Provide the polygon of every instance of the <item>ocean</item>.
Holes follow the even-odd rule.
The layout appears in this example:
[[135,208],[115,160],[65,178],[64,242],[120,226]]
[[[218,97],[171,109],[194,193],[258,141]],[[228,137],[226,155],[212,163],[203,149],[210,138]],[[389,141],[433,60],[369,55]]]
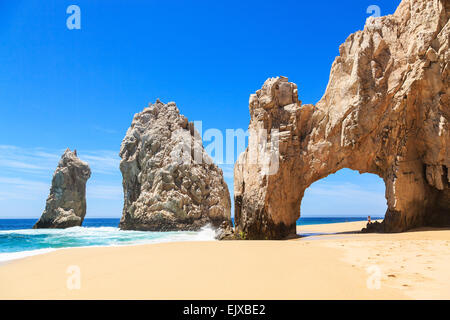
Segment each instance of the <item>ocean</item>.
[[[119,219],[112,218],[108,219],[85,218],[82,227],[76,227],[65,229],[41,229],[35,230],[31,228],[38,219],[0,219],[0,262],[11,260],[52,251],[61,248],[99,246],[113,246],[182,241],[214,241],[215,233],[212,228],[206,227],[197,232],[158,232],[124,231],[118,229]],[[363,221],[367,218],[353,218],[355,217],[343,218],[334,217],[330,218],[302,218],[297,221],[297,225],[307,225],[337,223],[357,221]]]
[[36,230],[31,228],[38,219],[0,219],[0,262],[11,260],[52,251],[62,248],[100,246],[115,246],[178,241],[213,241],[215,237],[214,229],[206,227],[197,232],[154,232],[132,231],[124,231],[118,229],[119,219],[90,219],[88,218],[84,220],[82,227],[74,227],[66,229],[40,229]]

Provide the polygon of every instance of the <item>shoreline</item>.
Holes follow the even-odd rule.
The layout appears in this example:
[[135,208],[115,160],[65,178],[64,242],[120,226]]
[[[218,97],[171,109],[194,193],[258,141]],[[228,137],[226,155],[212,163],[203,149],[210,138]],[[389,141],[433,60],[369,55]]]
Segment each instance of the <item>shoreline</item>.
[[[312,231],[318,233],[333,232],[333,234],[313,236],[284,241],[212,241],[178,242],[101,247],[67,248],[8,262],[0,266],[0,299],[220,299],[403,299],[450,299],[450,276],[447,271],[450,260],[450,229],[420,230],[398,234],[368,234],[354,233],[366,222],[357,222],[302,226],[297,227],[301,232]],[[70,266],[78,266],[81,274],[81,289],[69,290],[66,283],[71,275],[66,272]],[[370,289],[367,284],[371,275],[367,270],[374,266],[380,269],[380,289]]]
[[[0,252],[0,266],[4,263],[24,259],[30,257],[48,253],[65,249],[86,248],[100,248],[117,247],[136,246],[172,242],[180,243],[187,242],[217,241],[215,238],[215,231],[211,226],[207,225],[198,231],[180,231],[160,232],[162,234],[166,234],[166,237],[156,238],[152,238],[144,240],[136,240],[136,242],[120,243],[98,244],[91,244],[78,246],[52,247],[40,248],[29,250],[10,252]],[[178,238],[170,238],[170,235],[175,236],[189,236],[189,234],[198,239]],[[117,229],[117,231],[122,231],[115,227],[80,227],[87,229],[97,229],[110,228]],[[68,228],[66,229],[41,229],[39,230],[64,231],[68,231],[73,228]],[[31,229],[19,229],[15,230],[4,230],[2,231],[19,232],[28,231]],[[158,234],[159,232],[149,232],[149,234]],[[8,256],[12,256],[12,258],[4,258],[4,256]],[[129,230],[125,230],[126,233],[133,232]],[[141,231],[135,231],[138,233],[146,233]]]
[[[75,246],[63,247],[54,248],[54,247],[29,250],[12,252],[0,252],[0,266],[10,262],[22,259],[33,256],[44,254],[62,249],[85,248],[97,247],[100,248],[114,247],[146,245],[162,243],[169,242],[190,242],[190,241],[181,241],[166,239],[161,240],[149,240],[149,242],[141,243],[120,244],[98,245]],[[303,232],[304,235],[300,234],[301,229],[305,227],[311,226],[316,230],[321,228],[321,226],[334,225],[338,226],[338,230],[342,229],[341,225],[345,224],[358,223],[364,220],[359,221],[348,222],[326,223],[321,224],[301,225],[297,225],[297,231],[298,239],[303,239],[309,237],[313,237],[323,235],[330,235],[334,232],[310,232]],[[8,255],[14,256],[12,258],[6,259],[1,256]],[[209,240],[197,240],[200,241],[216,241],[214,238]],[[16,229],[18,231],[27,230],[29,229]],[[16,231],[16,230],[3,230],[6,231]],[[325,219],[329,219],[326,217],[319,217]],[[86,226],[85,228],[95,228]],[[191,241],[194,242],[198,241]]]

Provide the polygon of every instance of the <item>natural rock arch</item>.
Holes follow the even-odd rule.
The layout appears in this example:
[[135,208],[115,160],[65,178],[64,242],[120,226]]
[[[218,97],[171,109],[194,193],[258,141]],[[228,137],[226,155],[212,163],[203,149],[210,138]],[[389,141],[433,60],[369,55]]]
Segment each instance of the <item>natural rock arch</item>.
[[[333,63],[328,86],[322,99],[315,105],[302,105],[298,98],[297,86],[284,77],[268,79],[260,90],[250,97],[249,108],[251,117],[250,132],[259,148],[248,147],[235,164],[235,217],[237,234],[250,239],[279,239],[295,232],[295,222],[299,217],[300,203],[306,189],[314,182],[345,168],[378,175],[385,181],[388,208],[381,230],[388,232],[404,231],[418,226],[450,224],[450,133],[449,129],[450,109],[450,52],[449,48],[450,28],[450,3],[442,0],[403,0],[394,15],[369,19],[364,29],[351,35],[339,49],[340,55]],[[277,170],[269,175],[260,164],[253,161],[264,148],[279,151]],[[267,130],[267,136],[254,134],[260,130]]]

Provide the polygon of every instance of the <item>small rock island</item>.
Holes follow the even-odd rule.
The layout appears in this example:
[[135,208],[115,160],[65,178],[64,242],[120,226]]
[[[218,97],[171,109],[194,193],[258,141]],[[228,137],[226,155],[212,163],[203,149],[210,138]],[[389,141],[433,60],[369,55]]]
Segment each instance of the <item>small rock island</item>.
[[41,217],[34,226],[33,229],[44,228],[65,228],[81,226],[86,214],[86,183],[91,175],[91,171],[89,165],[78,158],[76,150],[72,151],[68,148],[62,156],[54,173],[50,193],[46,202],[46,207]]

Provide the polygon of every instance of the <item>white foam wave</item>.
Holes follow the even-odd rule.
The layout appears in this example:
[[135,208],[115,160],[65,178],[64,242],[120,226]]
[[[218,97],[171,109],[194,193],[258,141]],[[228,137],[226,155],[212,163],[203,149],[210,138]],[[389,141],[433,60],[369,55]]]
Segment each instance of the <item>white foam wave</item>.
[[26,251],[17,252],[5,253],[0,253],[0,262],[5,262],[9,261],[23,258],[33,256],[50,252],[57,250],[52,248],[47,248],[45,249],[41,249]]
[[38,229],[8,230],[0,231],[0,235],[4,235],[12,239],[9,241],[19,241],[25,236],[27,240],[45,248],[15,252],[6,252],[0,253],[0,262],[8,261],[45,253],[64,248],[79,247],[96,247],[119,246],[150,244],[170,242],[205,241],[215,241],[216,235],[216,230],[209,225],[204,227],[199,232],[189,231],[159,232],[135,231],[124,231],[114,227],[76,227],[64,229]]

